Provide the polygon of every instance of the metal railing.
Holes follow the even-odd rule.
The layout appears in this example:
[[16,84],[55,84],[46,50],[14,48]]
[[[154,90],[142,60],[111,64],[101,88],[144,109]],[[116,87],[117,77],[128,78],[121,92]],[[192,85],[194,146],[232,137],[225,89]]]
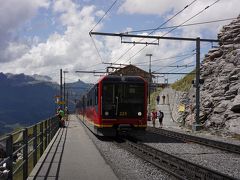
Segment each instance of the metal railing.
[[0,142],[2,146],[2,151],[1,149],[2,154],[0,154],[0,167],[6,162],[6,169],[9,170],[8,176],[6,179],[10,180],[15,179],[21,179],[25,180],[28,176],[32,170],[54,136],[59,128],[59,122],[58,117],[54,116],[54,117],[48,119],[31,126],[12,133],[5,136],[0,139]]

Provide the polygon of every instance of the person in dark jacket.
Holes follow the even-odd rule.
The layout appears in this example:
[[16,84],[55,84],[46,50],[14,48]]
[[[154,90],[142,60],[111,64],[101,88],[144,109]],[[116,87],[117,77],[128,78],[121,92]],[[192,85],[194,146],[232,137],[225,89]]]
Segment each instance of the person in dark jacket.
[[164,113],[160,110],[158,112],[158,117],[160,125],[160,128],[162,128],[163,124]]
[[158,106],[159,104],[160,98],[159,94],[156,99],[157,103]]

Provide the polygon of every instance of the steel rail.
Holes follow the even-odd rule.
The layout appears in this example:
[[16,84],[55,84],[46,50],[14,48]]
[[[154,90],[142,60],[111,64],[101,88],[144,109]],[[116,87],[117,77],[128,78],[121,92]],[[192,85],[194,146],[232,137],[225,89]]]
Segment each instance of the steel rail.
[[147,145],[141,143],[129,141],[130,140],[125,140],[124,142],[118,143],[116,144],[119,146],[127,150],[136,155],[142,159],[149,162],[159,168],[171,174],[177,178],[180,179],[204,179],[225,180],[235,180],[236,178],[230,176],[202,166],[193,163],[185,160],[176,156],[170,154],[159,150]]
[[191,135],[178,132],[176,132],[164,129],[160,129],[151,127],[148,127],[147,130],[148,131],[152,133],[154,133],[170,137],[184,141],[189,141],[204,145],[212,147],[226,151],[233,153],[235,153],[240,154],[240,146],[233,144],[228,143],[220,141],[218,141],[201,137]]

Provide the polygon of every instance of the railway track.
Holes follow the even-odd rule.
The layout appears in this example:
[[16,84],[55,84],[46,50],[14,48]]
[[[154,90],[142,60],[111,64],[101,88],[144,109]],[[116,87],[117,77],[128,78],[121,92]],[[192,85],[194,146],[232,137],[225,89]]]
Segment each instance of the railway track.
[[122,148],[126,149],[128,151],[149,162],[157,167],[162,169],[167,172],[179,179],[202,179],[206,180],[210,179],[219,180],[233,180],[237,178],[235,178],[230,176],[202,166],[197,164],[195,164],[186,160],[160,150],[139,142],[133,137],[128,138],[126,139],[119,138],[116,140],[116,144]]
[[149,132],[165,136],[169,137],[183,141],[193,142],[196,143],[208,146],[226,151],[228,152],[240,154],[240,146],[233,144],[213,140],[200,137],[194,136],[191,135],[178,132],[170,131],[170,130],[148,127],[147,130]]

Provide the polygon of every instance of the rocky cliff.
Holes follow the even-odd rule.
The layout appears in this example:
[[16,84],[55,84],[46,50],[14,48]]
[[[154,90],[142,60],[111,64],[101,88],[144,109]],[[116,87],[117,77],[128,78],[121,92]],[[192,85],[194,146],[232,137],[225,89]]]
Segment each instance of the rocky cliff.
[[[221,129],[224,133],[240,134],[240,15],[236,20],[232,21],[229,25],[224,26],[218,35],[219,43],[219,47],[210,50],[203,60],[201,67],[201,78],[204,79],[204,83],[201,87],[201,108],[200,119],[206,128],[211,128],[217,130]],[[194,109],[190,110],[191,105],[187,104],[187,111],[188,115],[186,121],[187,124],[191,124],[193,118],[192,116]],[[189,92],[187,96],[194,105],[195,98],[193,94]]]

